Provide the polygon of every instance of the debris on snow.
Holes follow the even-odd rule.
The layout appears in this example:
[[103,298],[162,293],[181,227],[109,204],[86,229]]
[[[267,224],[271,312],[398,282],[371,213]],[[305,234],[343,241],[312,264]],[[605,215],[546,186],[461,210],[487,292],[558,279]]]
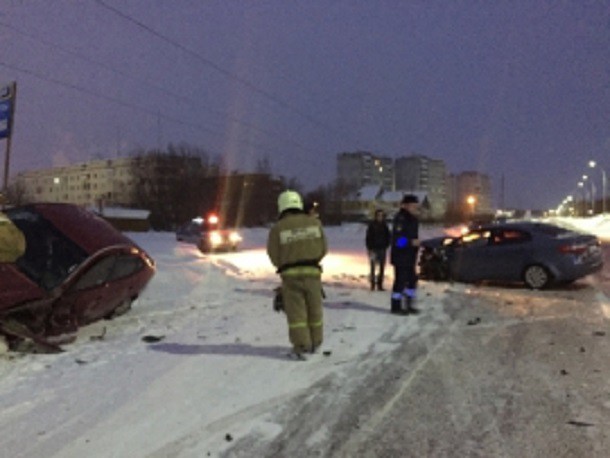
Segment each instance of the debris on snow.
[[151,335],[147,335],[142,337],[142,341],[146,342],[147,343],[153,343],[158,342],[164,339],[166,337],[163,335],[157,335],[159,336]]

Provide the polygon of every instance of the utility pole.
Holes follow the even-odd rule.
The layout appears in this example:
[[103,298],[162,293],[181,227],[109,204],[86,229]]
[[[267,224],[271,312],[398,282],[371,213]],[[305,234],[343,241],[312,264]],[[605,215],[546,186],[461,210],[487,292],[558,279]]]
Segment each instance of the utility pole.
[[500,200],[499,205],[501,210],[505,210],[504,206],[505,204],[505,176],[503,173],[501,176],[501,181]]

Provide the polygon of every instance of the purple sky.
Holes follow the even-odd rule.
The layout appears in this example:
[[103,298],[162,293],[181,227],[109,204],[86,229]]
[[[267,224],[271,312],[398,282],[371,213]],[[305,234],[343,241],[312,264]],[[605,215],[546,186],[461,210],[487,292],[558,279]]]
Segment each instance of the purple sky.
[[267,154],[275,171],[297,179],[309,189],[335,179],[337,152],[365,150],[397,158],[414,153],[445,160],[449,171],[478,170],[492,176],[495,198],[499,200],[501,175],[505,177],[505,205],[526,208],[552,208],[576,188],[582,173],[592,174],[601,195],[601,172],[586,168],[593,158],[610,174],[610,2],[516,1],[472,1],[164,0],[3,0],[0,9],[0,83],[17,80],[17,108],[11,158],[11,172],[102,158],[112,158],[138,147],[151,148],[184,141],[224,156],[230,167],[244,171],[253,170],[257,161]]

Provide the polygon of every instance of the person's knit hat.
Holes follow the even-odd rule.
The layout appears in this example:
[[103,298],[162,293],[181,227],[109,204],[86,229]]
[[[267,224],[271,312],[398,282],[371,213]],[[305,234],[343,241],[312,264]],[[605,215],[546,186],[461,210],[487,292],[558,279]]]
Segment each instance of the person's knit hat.
[[419,200],[417,196],[413,194],[405,194],[403,198],[401,203],[403,204],[418,203],[419,203]]

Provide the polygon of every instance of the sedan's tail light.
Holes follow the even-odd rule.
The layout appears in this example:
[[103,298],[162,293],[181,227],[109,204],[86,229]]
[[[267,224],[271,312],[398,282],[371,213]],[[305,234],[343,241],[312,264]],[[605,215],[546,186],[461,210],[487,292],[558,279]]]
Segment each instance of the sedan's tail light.
[[564,254],[572,254],[576,255],[585,253],[588,249],[588,245],[586,244],[569,244],[565,245],[560,245],[558,248],[559,252],[563,253]]

